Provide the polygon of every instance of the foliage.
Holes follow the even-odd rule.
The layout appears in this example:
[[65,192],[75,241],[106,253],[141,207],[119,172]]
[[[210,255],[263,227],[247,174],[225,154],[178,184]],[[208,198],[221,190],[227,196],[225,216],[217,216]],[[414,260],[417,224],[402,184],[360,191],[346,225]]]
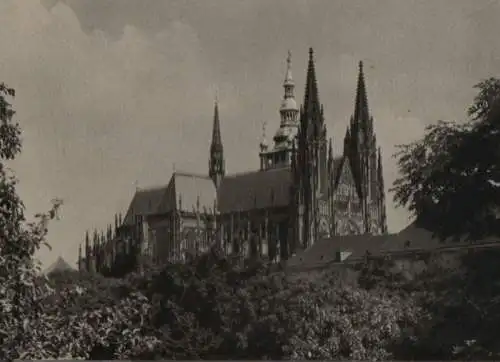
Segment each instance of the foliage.
[[8,168],[6,162],[14,159],[21,150],[20,128],[18,123],[12,121],[15,114],[9,101],[15,94],[14,90],[0,82],[0,317],[0,359],[9,359],[18,357],[22,351],[22,345],[26,327],[36,318],[39,312],[38,304],[47,291],[46,285],[36,280],[39,266],[33,258],[34,253],[45,244],[44,240],[47,230],[47,223],[54,218],[60,203],[56,202],[48,213],[36,215],[35,222],[27,223],[24,216],[24,206],[16,191],[16,179]]
[[468,235],[472,238],[480,238],[486,234],[499,231],[497,215],[500,197],[500,174],[497,160],[500,156],[500,80],[492,78],[477,84],[478,94],[468,112],[472,121],[460,124],[442,121],[427,127],[425,136],[420,140],[399,147],[399,151],[395,155],[398,159],[398,166],[401,177],[396,180],[393,188],[395,201],[400,205],[408,207],[413,214],[443,237]]
[[295,359],[362,360],[384,360],[393,357],[393,346],[402,338],[412,332],[412,328],[418,323],[423,313],[415,301],[382,288],[367,290],[343,281],[346,277],[340,279],[338,273],[327,272],[318,278],[301,283],[300,292],[297,292],[297,306],[294,312],[297,331],[292,340],[292,351],[291,356]]

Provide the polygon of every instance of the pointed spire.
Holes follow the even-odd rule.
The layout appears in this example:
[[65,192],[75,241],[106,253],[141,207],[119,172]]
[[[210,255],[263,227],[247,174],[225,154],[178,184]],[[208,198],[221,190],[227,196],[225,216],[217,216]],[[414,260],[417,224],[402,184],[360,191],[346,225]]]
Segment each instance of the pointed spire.
[[320,105],[315,70],[314,53],[312,47],[309,50],[309,57],[307,73],[306,86],[304,99],[304,103],[305,113],[307,114],[312,111],[320,111]]
[[368,106],[367,95],[363,67],[363,63],[361,60],[359,63],[358,80],[357,84],[355,104],[354,117],[354,122],[358,123],[368,123],[370,118],[369,115],[369,110]]
[[346,130],[346,132],[344,138],[344,155],[347,156],[348,154],[350,144],[351,140],[351,136],[350,127],[348,126]]
[[212,149],[216,148],[222,150],[222,144],[220,126],[219,111],[218,106],[218,102],[217,95],[214,104],[213,128],[212,133],[212,142],[211,147]]
[[284,86],[291,85],[292,85],[293,87],[294,83],[292,75],[292,55],[290,50],[288,51],[287,62],[286,74],[285,77]]
[[212,135],[212,142],[210,147],[209,168],[209,175],[215,184],[217,188],[225,174],[225,162],[223,152],[223,147],[221,135],[219,114],[218,105],[218,100],[216,97],[214,108],[214,113]]

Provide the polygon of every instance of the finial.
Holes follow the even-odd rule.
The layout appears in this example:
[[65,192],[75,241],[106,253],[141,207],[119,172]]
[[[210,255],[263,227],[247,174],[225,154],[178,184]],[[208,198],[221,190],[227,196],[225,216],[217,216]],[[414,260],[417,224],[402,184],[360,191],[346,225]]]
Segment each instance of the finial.
[[174,161],[173,166],[173,172],[175,175],[176,171],[176,164]]
[[215,103],[217,106],[219,99],[219,93],[218,95],[219,91],[217,87],[215,90]]
[[135,179],[134,184],[136,191],[140,190],[139,189],[139,183],[137,179],[136,181]]
[[359,61],[359,71],[360,73],[363,72],[363,61]]
[[287,63],[286,72],[284,85],[285,87],[285,98],[289,97],[293,97],[293,93],[288,94],[289,90],[287,93],[287,86],[293,86],[292,71],[291,67],[292,67],[291,51],[289,49],[288,54],[286,61]]
[[313,48],[311,46],[309,49],[309,58],[312,59],[314,54]]

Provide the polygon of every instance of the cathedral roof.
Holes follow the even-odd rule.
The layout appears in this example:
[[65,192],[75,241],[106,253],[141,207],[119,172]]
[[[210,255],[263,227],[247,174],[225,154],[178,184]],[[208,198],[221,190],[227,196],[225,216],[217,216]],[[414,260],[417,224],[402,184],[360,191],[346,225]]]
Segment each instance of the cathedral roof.
[[190,173],[176,172],[173,175],[162,198],[158,208],[157,213],[164,213],[172,211],[175,209],[186,212],[193,212],[198,210],[203,213],[205,212],[212,213],[214,208],[214,204],[216,199],[216,191],[215,186],[212,180],[209,176],[201,175]]
[[147,215],[151,214],[156,213],[161,199],[166,190],[166,186],[160,186],[162,187],[157,187],[142,189],[138,189],[135,194],[131,202],[123,221],[123,225],[133,225],[135,222],[135,215]]
[[198,209],[203,213],[205,210],[212,214],[216,197],[215,186],[209,176],[195,174],[182,172],[174,172],[169,183],[163,186],[137,190],[131,202],[123,222],[124,225],[133,225],[135,222],[135,215],[141,215],[145,216],[149,215],[166,213],[175,210],[180,210],[186,212],[192,212]]
[[290,196],[291,174],[289,168],[282,168],[263,171],[257,171],[227,176],[223,179],[218,192],[218,198],[219,212],[226,213],[238,211],[244,211],[274,207],[281,207],[289,205]]

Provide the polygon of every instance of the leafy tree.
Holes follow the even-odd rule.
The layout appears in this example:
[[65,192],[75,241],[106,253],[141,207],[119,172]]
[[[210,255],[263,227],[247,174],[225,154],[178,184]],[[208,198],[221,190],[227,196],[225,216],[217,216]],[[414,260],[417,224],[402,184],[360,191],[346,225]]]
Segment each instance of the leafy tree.
[[38,281],[39,265],[33,257],[36,251],[43,245],[47,245],[44,240],[49,220],[54,218],[60,202],[56,202],[48,213],[36,215],[36,221],[32,223],[27,223],[24,214],[24,206],[16,191],[16,180],[11,171],[7,166],[7,162],[14,159],[21,150],[20,128],[18,123],[13,121],[15,113],[8,99],[15,97],[15,91],[0,82],[0,348],[0,359],[9,359],[19,357],[22,353],[22,346],[26,330],[39,313],[38,303],[47,291],[45,284]]
[[479,238],[487,234],[500,232],[498,220],[500,193],[500,172],[498,159],[500,159],[500,79],[490,78],[477,84],[478,93],[468,111],[471,120],[463,123],[441,121],[427,127],[425,136],[421,139],[406,145],[401,145],[396,156],[401,177],[395,181],[393,188],[395,201],[400,205],[408,207],[422,224],[429,227],[442,237],[467,235],[471,238]]

